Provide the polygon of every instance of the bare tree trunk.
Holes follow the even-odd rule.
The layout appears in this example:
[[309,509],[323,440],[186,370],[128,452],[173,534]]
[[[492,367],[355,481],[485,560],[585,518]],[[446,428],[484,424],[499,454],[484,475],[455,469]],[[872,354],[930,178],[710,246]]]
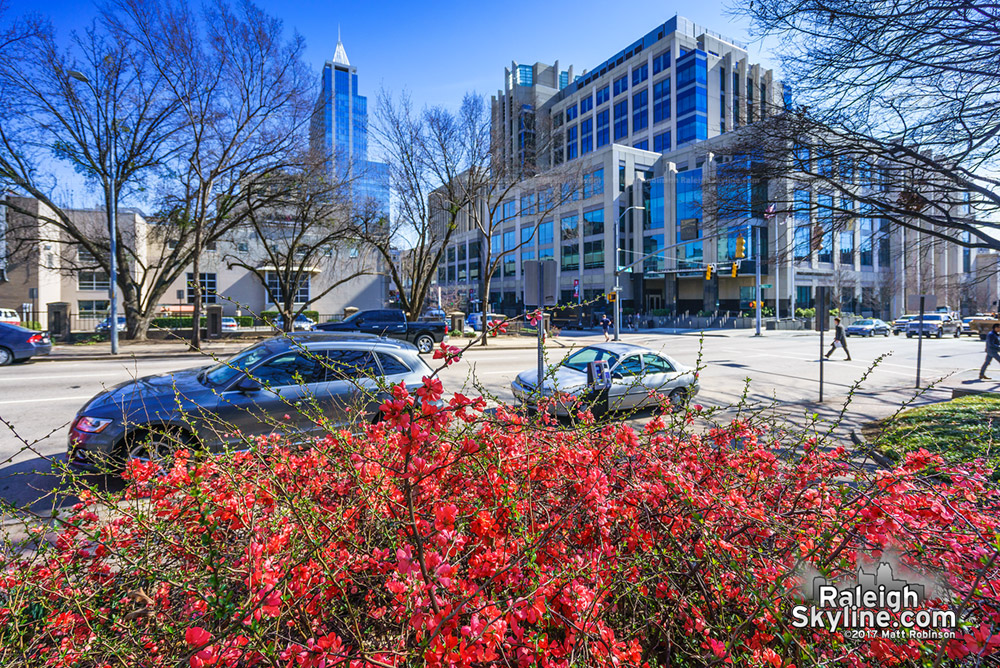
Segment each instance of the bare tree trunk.
[[202,231],[200,223],[195,231],[195,241],[194,252],[192,262],[193,284],[193,289],[192,330],[189,345],[189,350],[198,351],[201,347],[201,336],[200,325],[202,298],[202,291],[200,282],[200,278],[202,239]]

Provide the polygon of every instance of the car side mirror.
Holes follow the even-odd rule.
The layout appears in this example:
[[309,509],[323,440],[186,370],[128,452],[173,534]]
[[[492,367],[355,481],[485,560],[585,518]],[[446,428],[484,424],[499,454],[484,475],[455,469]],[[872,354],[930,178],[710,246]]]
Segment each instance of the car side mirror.
[[237,384],[235,389],[244,394],[257,392],[261,390],[261,385],[259,381],[248,376],[244,376]]
[[611,375],[612,379],[623,379],[624,375],[619,372],[613,372]]

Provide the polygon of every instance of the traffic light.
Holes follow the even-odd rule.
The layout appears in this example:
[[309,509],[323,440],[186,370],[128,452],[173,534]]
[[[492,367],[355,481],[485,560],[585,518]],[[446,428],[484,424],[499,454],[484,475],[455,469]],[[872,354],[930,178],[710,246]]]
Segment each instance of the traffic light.
[[746,256],[745,253],[745,240],[743,236],[739,235],[736,241],[736,253],[735,255],[736,259],[742,259]]
[[706,267],[705,280],[711,280],[713,268],[711,264]]
[[608,293],[607,297],[607,301],[610,303],[615,303],[617,300],[617,292],[611,291],[613,292]]
[[749,308],[754,309],[756,308],[756,303],[755,301],[751,301],[749,305]]
[[733,278],[737,277],[738,271],[738,264],[737,262],[733,262],[732,266],[731,275]]

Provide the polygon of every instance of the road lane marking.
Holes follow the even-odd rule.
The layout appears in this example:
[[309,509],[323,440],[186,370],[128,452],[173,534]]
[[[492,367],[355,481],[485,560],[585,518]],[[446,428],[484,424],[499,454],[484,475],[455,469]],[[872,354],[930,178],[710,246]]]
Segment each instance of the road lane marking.
[[109,373],[93,373],[89,374],[54,375],[44,376],[0,376],[0,382],[5,381],[23,381],[28,380],[39,381],[59,379],[69,379],[89,377],[108,377]]
[[62,397],[54,397],[39,399],[3,400],[5,401],[0,401],[0,405],[20,404],[29,403],[47,403],[76,400],[84,400],[92,398],[94,394],[90,394],[84,395]]

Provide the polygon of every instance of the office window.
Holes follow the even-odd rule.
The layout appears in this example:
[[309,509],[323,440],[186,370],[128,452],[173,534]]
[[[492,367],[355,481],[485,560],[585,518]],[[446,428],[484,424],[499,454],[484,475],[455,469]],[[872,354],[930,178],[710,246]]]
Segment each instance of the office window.
[[566,135],[566,159],[571,160],[577,158],[577,135],[578,129],[576,125],[568,129]]
[[579,103],[579,112],[582,114],[591,111],[593,107],[593,99],[590,95],[588,97],[581,99]]
[[503,218],[505,221],[510,220],[516,215],[516,203],[512,200],[503,203]]
[[604,231],[604,209],[598,209],[596,210],[583,213],[584,226],[583,227],[583,236],[603,235]]
[[508,230],[503,233],[503,249],[505,253],[503,264],[503,276],[512,277],[516,275],[516,263],[513,251],[516,247],[516,230]]
[[653,57],[653,75],[659,74],[660,72],[668,70],[670,65],[670,51],[668,50]]
[[[593,196],[603,194],[604,190],[604,175],[603,168],[600,168],[584,176],[584,197]],[[588,192],[588,185],[589,187],[589,195]]]
[[840,247],[840,264],[853,266],[854,262],[854,232],[845,230],[840,233],[839,245]]
[[105,271],[82,270],[78,272],[78,290],[83,291],[96,291],[100,290],[107,291],[110,287],[109,275]]
[[677,99],[677,112],[679,117],[693,112],[707,113],[707,90],[702,87],[694,86],[678,94]]
[[603,111],[599,111],[596,116],[597,123],[596,136],[596,147],[599,148],[610,143],[610,109],[604,109]]
[[587,118],[580,121],[580,154],[583,155],[592,151],[593,149],[593,118]]
[[649,140],[643,140],[634,144],[633,147],[642,150],[649,150]]
[[[280,288],[279,276],[277,272],[266,272],[265,276],[267,287],[267,299],[272,303],[279,303],[284,301],[283,295]],[[294,299],[294,303],[304,303],[309,301],[310,297],[310,276],[305,274],[299,284]],[[189,286],[188,302],[193,304],[193,297],[191,293],[191,289]],[[214,274],[208,274],[212,277],[213,287],[214,285]],[[188,273],[189,281],[192,274]]]
[[559,73],[559,86],[560,90],[568,86],[569,80],[569,74],[566,70]]
[[532,244],[534,238],[535,230],[534,226],[529,226],[525,227],[522,227],[520,231],[520,243],[522,247],[529,246]]
[[578,114],[578,109],[576,104],[566,108],[565,113],[565,120],[568,122],[573,120],[577,118]]
[[658,134],[654,136],[654,151],[661,152],[666,152],[671,150],[671,134],[669,130]]
[[610,85],[606,85],[596,91],[596,105],[599,106],[604,103],[608,102],[610,99]]
[[473,241],[469,243],[468,268],[468,272],[469,280],[478,280],[480,273],[480,241]]
[[797,261],[806,261],[810,259],[811,251],[811,230],[809,226],[805,225],[800,225],[795,228],[794,237],[794,259]]
[[671,118],[670,93],[670,78],[665,78],[653,84],[653,122],[657,123]]
[[110,308],[110,300],[78,300],[78,316],[81,318],[91,318],[104,317],[108,312]]
[[860,236],[859,255],[860,265],[863,267],[869,267],[873,266],[873,219],[869,218],[860,218],[859,223]]
[[579,269],[580,255],[579,243],[574,239],[572,243],[566,243],[561,246],[561,269],[564,271],[575,271]]
[[[652,254],[659,250],[664,248],[664,234],[654,234],[645,236],[643,240],[643,252],[646,256]],[[643,265],[643,271],[647,273],[655,273],[662,272],[665,267],[665,257],[661,254],[657,254],[644,260]]]
[[819,194],[817,198],[817,222],[821,236],[819,250],[817,258],[818,261],[827,263],[832,262],[833,247],[833,198],[829,195]]
[[530,194],[521,196],[521,216],[532,215],[536,212],[535,207],[535,194]]
[[644,89],[633,95],[633,133],[648,127],[648,89]]
[[578,238],[578,215],[571,215],[569,216],[564,216],[561,220],[561,229],[562,233],[561,238],[564,240],[570,240]]
[[504,252],[514,250],[516,246],[516,230],[508,230],[503,233],[503,248]]
[[526,261],[534,260],[535,255],[533,250],[531,251],[524,251],[524,250],[520,253],[522,264]]
[[[881,267],[887,267],[891,264],[890,251],[890,233],[889,222],[885,219],[881,219],[879,227],[878,252],[878,262]],[[967,258],[966,253],[968,249],[963,249],[963,271],[968,274],[970,269],[966,264],[966,260],[972,258]],[[964,235],[970,235],[967,231]]]
[[580,193],[580,189],[578,183],[565,183],[561,184],[562,198],[563,202],[570,201],[575,201],[579,199]]
[[614,105],[614,138],[616,141],[628,136],[628,100],[626,99]]
[[550,258],[554,257],[554,252],[553,248],[549,247],[547,248],[543,248],[539,249],[538,254],[538,259],[541,260],[546,258]]
[[545,222],[540,223],[538,227],[538,245],[545,245],[553,243],[553,221],[550,220]]
[[632,85],[635,86],[647,80],[648,78],[648,64],[643,64],[638,66],[634,66],[632,72]]
[[[200,280],[199,279],[202,296],[202,304],[213,304],[217,302],[216,287],[217,285],[215,273],[207,273],[203,272],[199,274]],[[187,272],[186,277],[187,290],[186,293],[186,300],[188,304],[194,304],[194,285],[193,287],[194,275],[192,272]],[[272,272],[267,272],[269,277]]]
[[584,269],[599,269],[604,267],[604,240],[595,240],[593,241],[588,241],[584,243]]
[[613,85],[614,91],[614,96],[616,97],[621,94],[628,90],[628,81],[627,76],[623,76],[618,79],[614,81]]
[[692,141],[707,139],[707,118],[696,114],[677,122],[678,142],[678,146]]
[[529,86],[533,84],[533,68],[529,65],[518,65],[518,83],[521,85]]

